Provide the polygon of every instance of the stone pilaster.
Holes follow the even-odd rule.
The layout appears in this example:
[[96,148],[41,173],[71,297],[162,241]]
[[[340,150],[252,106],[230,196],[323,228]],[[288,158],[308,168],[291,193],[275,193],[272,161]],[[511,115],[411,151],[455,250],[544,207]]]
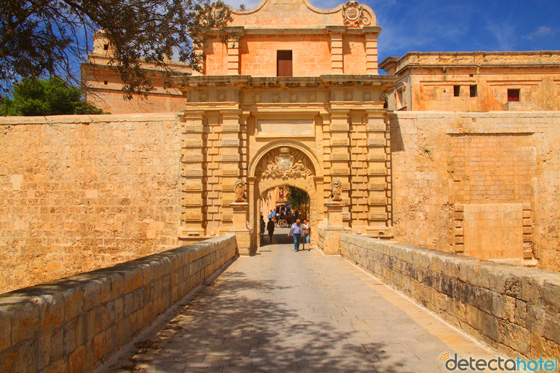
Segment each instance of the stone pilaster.
[[206,136],[207,140],[206,156],[207,164],[206,192],[206,197],[207,235],[211,236],[220,235],[219,231],[222,218],[222,208],[221,204],[222,186],[220,149],[221,141],[221,137],[220,124],[221,118],[218,112],[206,113],[207,128],[208,132]]
[[369,224],[368,219],[368,155],[366,127],[366,119],[363,114],[350,115],[350,126],[349,130],[350,144],[350,170],[351,174],[350,181],[350,187],[351,193],[349,206],[351,214],[353,232],[359,234],[366,234],[366,228]]
[[343,211],[343,220],[345,226],[349,226],[351,219],[350,210],[348,205],[351,201],[351,187],[350,180],[351,174],[350,159],[349,119],[348,117],[349,111],[345,109],[331,111],[330,133],[331,163],[331,173],[332,180],[337,179],[341,181],[343,193],[342,198],[346,205]]
[[184,121],[182,124],[182,155],[181,159],[183,180],[182,185],[183,192],[181,225],[179,235],[180,239],[199,239],[205,235],[206,213],[204,196],[206,189],[205,177],[206,165],[206,155],[204,151],[206,148],[206,141],[204,119],[204,111],[188,110],[184,115]]
[[240,110],[222,110],[222,124],[221,129],[222,133],[220,162],[221,160],[222,194],[222,233],[228,232],[231,229],[233,220],[233,209],[231,205],[235,200],[234,186],[237,179],[241,178],[243,174],[241,169],[242,165],[242,158],[241,149],[242,141],[241,139]]
[[244,31],[244,27],[228,27],[227,32],[228,30],[229,36],[227,42],[227,75],[239,75],[240,71],[240,40],[243,35]]
[[[324,114],[322,117],[322,124],[323,128],[322,133],[323,134],[321,143],[323,147],[323,157],[324,177],[323,182],[322,196],[323,200],[329,200],[331,193],[330,187],[331,189],[332,176],[331,172],[332,168],[332,156],[331,139],[332,137],[330,125],[331,120],[330,115]],[[327,208],[324,206],[323,214],[327,214]]]
[[366,74],[378,74],[378,54],[377,50],[378,45],[377,40],[380,31],[380,27],[376,26],[364,26],[363,30],[365,34],[366,58]]
[[239,42],[236,38],[227,41],[227,47],[228,45],[227,52],[227,75],[239,75]]
[[331,38],[330,42],[331,52],[331,70],[333,74],[344,74],[343,39],[343,35],[347,28],[344,26],[328,26],[327,29],[329,31]]
[[385,237],[392,236],[392,224],[391,177],[390,142],[388,127],[385,121],[383,110],[377,111],[369,111],[367,114],[367,121],[366,130],[367,134],[368,174],[368,220],[369,224],[368,231],[368,235]]

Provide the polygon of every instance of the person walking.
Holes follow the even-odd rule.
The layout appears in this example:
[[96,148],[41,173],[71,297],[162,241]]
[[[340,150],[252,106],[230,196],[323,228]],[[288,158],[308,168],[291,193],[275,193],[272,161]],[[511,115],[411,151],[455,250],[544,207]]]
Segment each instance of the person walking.
[[303,237],[302,235],[303,250],[305,250],[305,246],[307,243],[307,248],[309,252],[310,248],[310,224],[309,224],[307,219],[304,219],[303,224],[302,222]]
[[297,252],[299,251],[299,246],[301,238],[302,232],[301,222],[298,218],[295,223],[292,226],[288,234],[288,237],[293,235],[294,245],[294,251]]
[[263,239],[266,226],[263,215],[260,215],[259,227],[260,229],[260,236],[261,240]]
[[272,218],[270,218],[267,223],[267,229],[270,239],[270,243],[272,242],[273,234],[274,234],[275,224]]

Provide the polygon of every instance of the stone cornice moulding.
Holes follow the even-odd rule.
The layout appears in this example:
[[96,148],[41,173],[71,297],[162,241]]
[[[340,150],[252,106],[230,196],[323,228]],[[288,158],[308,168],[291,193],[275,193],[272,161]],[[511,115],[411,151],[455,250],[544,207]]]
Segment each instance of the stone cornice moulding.
[[183,90],[193,87],[230,86],[237,86],[241,87],[248,86],[254,87],[259,86],[300,87],[315,86],[348,85],[381,86],[392,85],[396,80],[396,76],[392,75],[385,75],[371,74],[367,75],[339,74],[329,74],[316,77],[253,77],[249,75],[203,75],[199,76],[181,75],[177,75],[173,76],[174,83]]
[[[245,35],[312,35],[325,35],[331,33],[336,33],[357,35],[370,34],[379,35],[382,29],[380,26],[365,26],[361,28],[350,28],[346,25],[327,25],[322,27],[315,26],[311,27],[262,27],[226,26],[224,30],[227,33],[235,34],[240,38]],[[212,30],[207,33],[208,36],[220,37],[225,33],[220,30]]]

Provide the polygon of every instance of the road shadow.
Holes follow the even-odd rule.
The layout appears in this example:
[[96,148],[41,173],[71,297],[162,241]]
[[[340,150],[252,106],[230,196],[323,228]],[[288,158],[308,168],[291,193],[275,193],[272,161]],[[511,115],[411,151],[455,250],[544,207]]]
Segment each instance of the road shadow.
[[273,236],[271,241],[267,232],[261,237],[260,248],[271,245],[293,244],[293,238],[288,236],[290,228],[276,228]]
[[310,320],[286,302],[266,300],[264,296],[259,298],[259,293],[275,292],[282,289],[273,281],[257,281],[249,279],[241,272],[224,273],[220,279],[197,294],[193,300],[181,308],[179,313],[154,335],[137,343],[128,360],[121,360],[111,367],[109,371],[192,372],[399,372],[407,371],[402,363],[394,360],[386,351],[383,343],[350,343],[351,332],[342,332],[334,329],[332,321]]

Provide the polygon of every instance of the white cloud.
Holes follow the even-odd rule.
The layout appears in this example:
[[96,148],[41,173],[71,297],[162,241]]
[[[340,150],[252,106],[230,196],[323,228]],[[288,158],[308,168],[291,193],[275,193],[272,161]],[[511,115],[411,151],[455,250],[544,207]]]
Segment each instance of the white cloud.
[[514,47],[517,36],[515,33],[515,27],[511,24],[507,22],[497,22],[487,21],[487,25],[486,29],[494,36],[495,40],[494,49],[501,51],[510,51],[515,50]]
[[533,33],[523,36],[523,38],[530,40],[538,39],[556,34],[559,30],[560,29],[552,29],[551,27],[545,26],[539,26]]

